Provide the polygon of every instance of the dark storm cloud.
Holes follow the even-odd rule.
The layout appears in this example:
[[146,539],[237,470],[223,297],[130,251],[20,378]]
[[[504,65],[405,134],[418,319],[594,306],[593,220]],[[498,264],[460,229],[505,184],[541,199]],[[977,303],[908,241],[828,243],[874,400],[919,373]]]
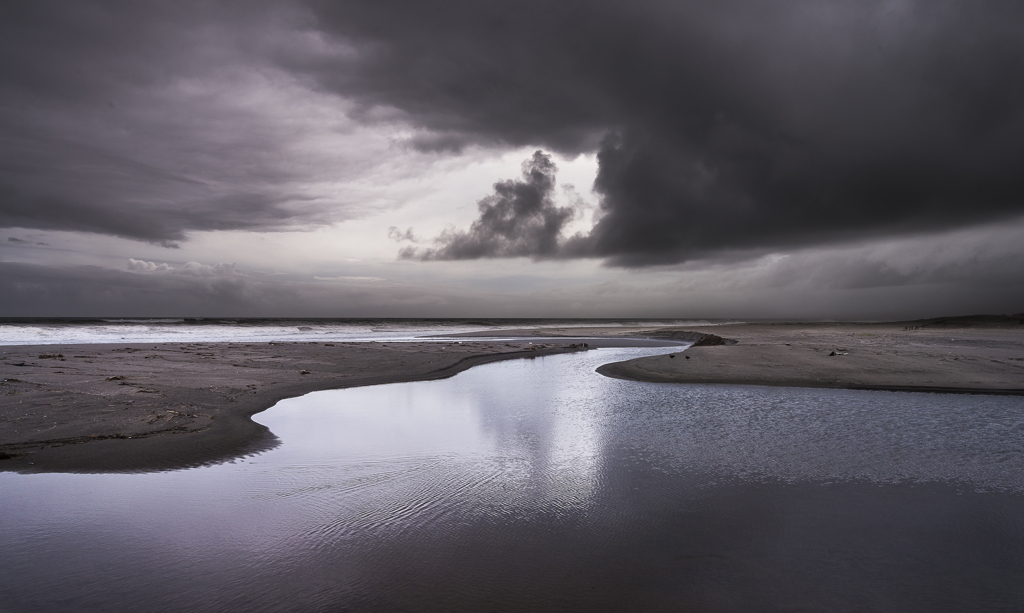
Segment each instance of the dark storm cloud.
[[326,178],[343,179],[343,167],[303,160],[291,116],[275,124],[256,108],[302,109],[295,99],[267,102],[260,98],[290,88],[355,102],[349,115],[366,124],[404,121],[416,128],[407,145],[443,155],[470,146],[537,146],[563,154],[597,151],[600,167],[595,186],[602,205],[597,225],[587,236],[495,246],[495,234],[463,232],[464,247],[441,248],[432,258],[530,254],[535,257],[598,257],[622,266],[677,262],[726,251],[784,248],[880,235],[925,232],[1022,215],[1024,205],[1024,3],[1005,0],[882,0],[562,1],[447,1],[133,2],[75,0],[63,2],[5,2],[0,10],[0,226],[99,232],[173,245],[193,230],[300,228],[346,217],[350,211],[303,188]]
[[289,86],[287,74],[273,69],[274,49],[294,43],[296,11],[261,2],[132,2],[76,0],[65,2],[8,2],[0,10],[0,226],[95,232],[172,245],[192,230],[279,229],[313,224],[344,216],[303,191],[304,182],[320,178],[316,164],[295,160],[295,126],[274,124],[265,114],[275,110],[275,101],[260,99]]
[[[598,149],[600,168],[596,183],[603,214],[592,233],[554,251],[546,244],[538,256],[590,255],[624,266],[676,262],[724,250],[790,247],[885,234],[918,233],[1024,214],[1024,4],[1007,1],[820,0],[766,1],[507,2],[382,0],[373,2],[321,2],[313,5],[321,32],[356,49],[347,55],[291,56],[281,60],[315,78],[323,88],[356,98],[365,108],[394,107],[438,136],[421,146],[453,150],[467,143],[541,145],[566,154]],[[469,250],[441,251],[435,257],[467,257]]]
[[[557,167],[548,155],[538,150],[532,157],[523,163],[522,179],[501,181],[494,185],[495,193],[479,201],[480,218],[473,223],[468,231],[450,230],[443,233],[436,239],[437,247],[420,250],[409,246],[402,250],[401,257],[405,259],[436,260],[476,259],[485,257],[554,256],[560,249],[559,241],[564,226],[575,217],[572,207],[558,207],[553,200]],[[406,234],[411,238],[411,230]]]

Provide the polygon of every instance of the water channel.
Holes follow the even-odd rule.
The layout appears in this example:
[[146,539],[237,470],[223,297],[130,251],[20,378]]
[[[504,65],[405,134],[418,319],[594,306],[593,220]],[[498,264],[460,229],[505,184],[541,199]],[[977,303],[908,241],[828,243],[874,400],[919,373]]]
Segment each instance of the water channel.
[[216,466],[147,474],[0,474],[1,611],[524,611],[563,610],[782,611],[1019,611],[1024,609],[1024,401],[1021,397],[926,394],[716,385],[648,384],[609,379],[593,372],[602,363],[669,351],[664,348],[616,348],[475,367],[450,379],[320,392],[282,402],[254,418],[279,436],[283,444],[269,452]]

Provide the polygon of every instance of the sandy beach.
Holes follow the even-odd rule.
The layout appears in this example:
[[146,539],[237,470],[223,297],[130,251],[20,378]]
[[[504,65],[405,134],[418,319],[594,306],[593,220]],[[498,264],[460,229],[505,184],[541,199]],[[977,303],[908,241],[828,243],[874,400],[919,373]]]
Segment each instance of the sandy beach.
[[[172,469],[223,461],[268,449],[277,443],[274,435],[248,418],[283,399],[318,390],[448,377],[480,363],[577,351],[595,347],[645,344],[694,343],[685,351],[605,365],[597,370],[606,376],[650,382],[717,383],[943,392],[1024,394],[1024,325],[1011,318],[977,320],[964,319],[905,323],[746,323],[686,328],[652,327],[572,327],[490,331],[463,335],[461,342],[216,343],[46,346],[4,346],[0,379],[0,471],[138,471]],[[485,340],[482,336],[507,338],[501,341]]]
[[777,323],[718,325],[712,331],[731,342],[710,346],[693,346],[684,352],[604,365],[597,370],[607,376],[648,382],[717,383],[955,393],[1024,394],[1024,327],[1018,317],[953,318],[915,322],[883,323]]
[[575,343],[514,342],[288,343],[219,343],[44,346],[5,346],[0,351],[0,470],[33,471],[141,471],[179,468],[226,460],[273,447],[277,441],[274,435],[248,418],[283,399],[319,390],[448,377],[478,364],[507,359],[525,358],[584,350]]

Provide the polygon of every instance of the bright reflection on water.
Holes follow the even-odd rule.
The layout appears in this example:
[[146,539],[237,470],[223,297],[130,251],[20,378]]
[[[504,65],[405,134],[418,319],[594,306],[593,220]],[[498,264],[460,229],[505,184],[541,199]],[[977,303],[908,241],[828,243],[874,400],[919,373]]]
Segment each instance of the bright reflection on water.
[[608,379],[592,372],[598,364],[667,350],[617,349],[480,366],[448,380],[320,392],[285,401],[255,418],[283,439],[280,448],[230,465],[147,475],[0,475],[0,548],[6,556],[0,579],[0,611],[73,610],[211,611],[356,610],[1021,611],[1024,607],[1024,403],[1021,398],[723,386],[652,385]]

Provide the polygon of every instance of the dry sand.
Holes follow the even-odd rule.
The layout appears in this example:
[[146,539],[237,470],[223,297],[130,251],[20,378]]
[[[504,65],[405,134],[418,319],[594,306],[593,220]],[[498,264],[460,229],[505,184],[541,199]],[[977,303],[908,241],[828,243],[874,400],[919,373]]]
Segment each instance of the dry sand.
[[875,324],[828,323],[729,324],[706,329],[738,343],[695,347],[679,353],[638,359],[601,366],[597,372],[613,377],[652,382],[717,383],[938,392],[1024,394],[1024,326],[1017,317],[987,319],[961,318],[922,322]]
[[532,357],[583,350],[572,343],[509,342],[417,343],[219,343],[47,346],[11,346],[0,348],[0,470],[33,471],[139,471],[178,468],[222,461],[273,447],[278,439],[249,417],[283,399],[318,390],[449,377],[476,364],[506,359]]

